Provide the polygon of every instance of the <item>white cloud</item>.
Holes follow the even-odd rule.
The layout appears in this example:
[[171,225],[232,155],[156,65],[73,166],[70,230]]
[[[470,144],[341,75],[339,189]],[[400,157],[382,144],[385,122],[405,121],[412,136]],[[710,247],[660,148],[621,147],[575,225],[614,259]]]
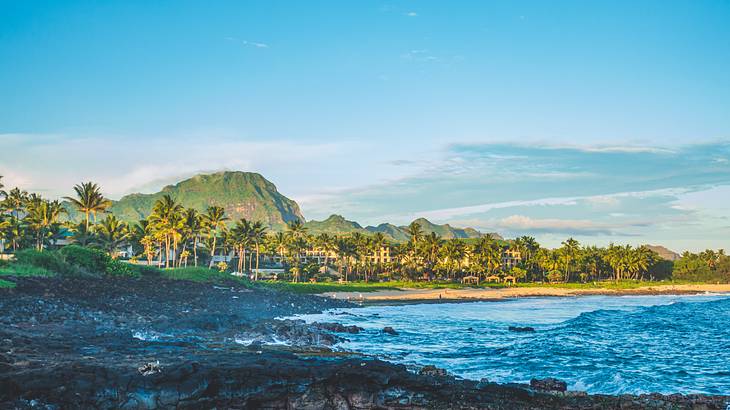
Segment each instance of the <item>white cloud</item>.
[[414,17],[418,16],[418,13],[413,11],[411,11],[404,14],[409,17]]
[[0,151],[0,175],[7,175],[7,185],[17,185],[29,190],[46,192],[50,196],[66,196],[74,184],[91,179],[100,184],[107,195],[113,198],[132,192],[152,192],[165,185],[202,172],[212,172],[224,170],[235,170],[259,172],[266,176],[283,174],[280,170],[284,169],[293,174],[305,175],[311,169],[329,158],[351,149],[346,142],[328,143],[302,143],[285,140],[271,141],[249,141],[238,138],[148,138],[141,145],[128,143],[125,139],[97,137],[93,138],[70,137],[60,138],[46,138],[41,135],[36,138],[29,134],[25,140],[32,139],[37,143],[32,145],[19,138],[9,151]]

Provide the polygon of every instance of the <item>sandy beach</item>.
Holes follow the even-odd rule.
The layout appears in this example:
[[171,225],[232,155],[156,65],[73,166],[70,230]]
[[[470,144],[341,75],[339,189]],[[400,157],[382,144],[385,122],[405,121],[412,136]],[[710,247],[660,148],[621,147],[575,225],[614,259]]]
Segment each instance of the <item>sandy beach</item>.
[[521,287],[494,289],[484,288],[444,289],[415,289],[409,288],[368,292],[329,292],[322,295],[332,298],[377,303],[383,302],[455,301],[474,300],[492,300],[508,298],[549,296],[624,295],[672,294],[719,293],[730,293],[730,284],[703,284],[699,285],[666,285],[650,286],[633,289],[577,289],[546,287]]

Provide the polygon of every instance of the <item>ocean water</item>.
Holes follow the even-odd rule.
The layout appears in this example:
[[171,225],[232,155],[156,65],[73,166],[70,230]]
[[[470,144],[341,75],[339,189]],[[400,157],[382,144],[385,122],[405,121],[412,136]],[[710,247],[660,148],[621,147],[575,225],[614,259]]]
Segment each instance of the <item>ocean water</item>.
[[[609,394],[658,392],[677,393],[730,394],[730,297],[726,295],[696,295],[692,296],[595,296],[560,298],[528,298],[491,302],[454,303],[377,306],[329,311],[319,315],[298,316],[308,321],[328,321],[363,327],[365,332],[346,336],[349,340],[336,348],[362,352],[395,362],[413,365],[435,365],[463,378],[504,382],[527,382],[532,378],[554,377],[567,381],[570,389]],[[535,328],[535,333],[517,333],[508,331],[508,326],[529,326]],[[394,336],[381,333],[384,326],[392,326],[400,335]]]

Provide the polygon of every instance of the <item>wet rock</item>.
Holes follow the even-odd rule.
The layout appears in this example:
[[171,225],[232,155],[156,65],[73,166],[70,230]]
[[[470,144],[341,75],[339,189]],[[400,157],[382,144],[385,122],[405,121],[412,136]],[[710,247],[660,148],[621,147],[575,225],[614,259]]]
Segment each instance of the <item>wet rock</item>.
[[316,322],[312,324],[312,326],[325,330],[338,333],[343,333],[356,334],[365,329],[354,325],[350,326],[346,326],[338,323],[330,323],[326,322],[322,323]]
[[448,376],[448,372],[445,370],[432,365],[428,365],[423,367],[419,370],[419,375],[438,377],[444,377]]
[[[330,330],[295,320],[274,320],[297,313],[317,313],[328,309],[349,306],[344,302],[310,296],[256,289],[246,290],[233,283],[228,287],[214,288],[210,285],[145,277],[138,279],[108,278],[57,278],[17,278],[17,287],[11,291],[0,289],[0,409],[108,409],[133,408],[180,409],[214,408],[407,409],[596,409],[725,409],[730,397],[695,395],[607,396],[565,391],[565,382],[536,380],[530,386],[458,379],[437,368],[427,365],[417,375],[404,366],[352,355],[327,352],[325,345],[344,340]],[[131,337],[140,330],[158,336],[148,339]],[[228,297],[245,290],[245,297]],[[240,345],[252,343],[251,349]]]
[[384,327],[382,331],[384,333],[395,336],[398,335],[398,332],[396,331],[391,327]]
[[533,379],[530,381],[530,385],[534,390],[550,392],[565,392],[567,389],[567,383],[563,381],[553,378],[546,378],[544,379]]
[[148,376],[162,372],[162,369],[159,361],[154,361],[156,362],[149,362],[139,367],[138,368],[138,372],[144,376]]
[[509,326],[508,329],[509,331],[514,332],[535,332],[535,329],[532,327],[523,327],[513,326]]

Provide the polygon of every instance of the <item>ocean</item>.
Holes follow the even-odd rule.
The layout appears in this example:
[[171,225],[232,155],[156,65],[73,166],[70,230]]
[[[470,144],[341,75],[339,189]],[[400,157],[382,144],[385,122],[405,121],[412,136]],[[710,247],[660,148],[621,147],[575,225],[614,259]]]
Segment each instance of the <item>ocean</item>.
[[[332,310],[322,314],[297,316],[308,321],[335,322],[365,328],[360,334],[346,335],[349,341],[338,345],[337,349],[357,351],[394,362],[417,366],[432,364],[463,378],[501,382],[528,382],[532,378],[553,377],[567,381],[570,389],[604,394],[678,393],[730,394],[730,295],[658,296],[602,296],[525,298],[488,302],[410,304]],[[507,329],[511,326],[532,327],[535,332],[514,332]],[[399,334],[394,336],[381,332],[385,326],[393,327]]]

